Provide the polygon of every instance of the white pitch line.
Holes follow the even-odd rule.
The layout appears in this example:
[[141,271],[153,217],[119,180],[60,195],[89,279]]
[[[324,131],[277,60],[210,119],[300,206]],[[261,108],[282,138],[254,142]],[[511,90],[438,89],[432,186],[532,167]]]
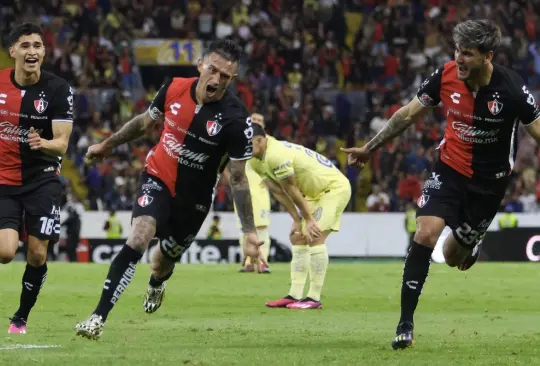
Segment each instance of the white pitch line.
[[21,344],[13,344],[15,345],[0,346],[0,350],[5,350],[26,349],[42,349],[55,348],[59,348],[62,346],[58,345],[37,345],[27,344],[29,345]]

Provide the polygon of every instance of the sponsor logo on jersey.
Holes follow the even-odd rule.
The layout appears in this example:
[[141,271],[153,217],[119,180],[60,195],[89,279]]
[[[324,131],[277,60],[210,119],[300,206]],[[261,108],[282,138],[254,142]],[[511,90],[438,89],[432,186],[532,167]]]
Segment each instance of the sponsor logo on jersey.
[[483,130],[471,125],[458,121],[452,122],[452,127],[457,137],[466,142],[476,143],[483,144],[488,144],[495,143],[499,141],[498,135],[501,129],[487,130]]
[[429,200],[430,196],[428,195],[423,194],[418,198],[417,203],[418,207],[420,207],[421,208],[425,206]]
[[189,167],[198,169],[203,170],[205,165],[201,164],[207,161],[210,156],[204,153],[198,153],[186,148],[185,144],[180,143],[175,136],[171,133],[165,133],[163,136],[162,143],[163,147],[167,154],[173,158],[177,159],[180,164],[185,165]]
[[42,113],[45,111],[48,105],[48,102],[42,98],[38,99],[40,100],[34,100],[34,106],[37,112],[41,114]]
[[206,124],[207,131],[209,135],[210,136],[214,136],[218,134],[221,131],[222,127],[218,122],[214,120],[215,121],[207,121]]
[[[0,123],[0,139],[8,141],[22,142],[24,143],[29,142],[27,138],[30,130],[23,128],[18,127],[20,126],[15,125],[8,121],[4,121]],[[39,134],[43,132],[42,128],[35,131]]]
[[144,207],[145,207],[151,204],[153,200],[153,197],[147,194],[145,194],[139,198],[138,201],[139,206]]
[[486,104],[488,104],[488,108],[490,112],[494,115],[495,115],[499,114],[502,110],[503,106],[502,102],[501,104],[497,99],[492,100],[494,101],[490,101]]

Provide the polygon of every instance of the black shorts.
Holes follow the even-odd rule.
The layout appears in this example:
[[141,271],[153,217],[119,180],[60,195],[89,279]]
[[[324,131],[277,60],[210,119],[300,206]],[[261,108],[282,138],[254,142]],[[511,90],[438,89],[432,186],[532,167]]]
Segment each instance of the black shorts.
[[141,175],[140,185],[132,213],[132,219],[141,216],[152,216],[156,221],[157,230],[156,236],[159,240],[162,253],[171,260],[178,261],[194,240],[207,216],[211,202],[211,197],[205,200],[196,199],[193,193],[178,194],[173,198],[166,185],[158,178],[143,171]]
[[13,229],[19,231],[23,226],[23,217],[26,230],[28,235],[33,236],[41,240],[48,240],[51,242],[57,242],[60,234],[60,212],[63,189],[61,184],[57,179],[46,181],[30,189],[17,194],[3,195],[0,196],[0,229]]
[[417,216],[434,216],[444,219],[447,225],[452,229],[454,236],[461,245],[470,248],[476,246],[483,236],[498,211],[501,202],[504,197],[509,181],[508,176],[497,180],[474,178],[469,178],[459,173],[447,165],[439,161],[435,166],[430,176],[424,183],[422,195],[417,201],[418,207]]

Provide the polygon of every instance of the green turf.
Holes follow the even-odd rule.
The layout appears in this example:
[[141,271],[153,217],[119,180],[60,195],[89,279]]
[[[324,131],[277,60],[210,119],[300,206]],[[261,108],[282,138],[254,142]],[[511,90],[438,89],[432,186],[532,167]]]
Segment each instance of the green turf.
[[178,267],[168,286],[164,306],[154,315],[144,314],[142,307],[142,297],[149,272],[148,265],[140,265],[132,283],[112,312],[101,340],[97,342],[75,337],[73,325],[89,316],[97,301],[108,266],[87,264],[50,264],[47,282],[30,318],[27,335],[7,335],[8,318],[17,307],[23,268],[21,263],[0,266],[1,295],[0,314],[5,320],[4,336],[0,340],[0,348],[15,344],[60,345],[56,349],[0,350],[0,365],[38,364],[57,365],[399,365],[489,365],[540,364],[540,354],[536,348],[540,341],[540,315],[539,270],[535,264],[478,264],[470,272],[462,273],[442,265],[433,265],[420,303],[416,320],[416,348],[397,352],[391,349],[390,344],[399,314],[399,298],[402,263],[333,263],[330,267],[325,286],[324,309],[300,311],[264,308],[264,301],[285,295],[288,285],[288,265],[273,265],[272,275],[236,274],[236,266],[220,265],[186,265]]

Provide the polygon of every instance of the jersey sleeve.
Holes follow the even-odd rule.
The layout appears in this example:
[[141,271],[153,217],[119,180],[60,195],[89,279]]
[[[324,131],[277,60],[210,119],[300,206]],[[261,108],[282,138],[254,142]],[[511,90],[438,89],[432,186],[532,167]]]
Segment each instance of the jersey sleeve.
[[522,80],[519,80],[519,84],[515,86],[520,89],[516,93],[517,96],[516,107],[517,116],[520,120],[523,125],[528,125],[534,122],[538,118],[540,117],[540,109],[537,104],[534,95],[529,91],[527,87]]
[[283,154],[278,151],[267,149],[265,161],[268,165],[268,167],[272,173],[278,180],[282,180],[294,175],[294,166],[292,158],[289,154]]
[[253,132],[252,123],[247,111],[245,108],[235,108],[238,110],[233,110],[232,116],[227,123],[227,127],[225,128],[226,138],[226,150],[231,160],[246,160],[252,158],[253,148],[252,140],[253,136]]
[[73,109],[74,103],[73,90],[67,82],[63,82],[55,91],[54,102],[52,110],[51,120],[54,121],[73,122]]
[[438,105],[441,101],[440,95],[442,74],[444,65],[443,67],[437,69],[428,77],[424,80],[419,89],[417,93],[417,97],[421,104],[427,107],[433,107]]
[[158,91],[151,104],[150,105],[148,110],[151,117],[155,120],[159,119],[163,117],[165,113],[165,107],[167,91],[172,81],[173,80],[169,80],[162,85]]

